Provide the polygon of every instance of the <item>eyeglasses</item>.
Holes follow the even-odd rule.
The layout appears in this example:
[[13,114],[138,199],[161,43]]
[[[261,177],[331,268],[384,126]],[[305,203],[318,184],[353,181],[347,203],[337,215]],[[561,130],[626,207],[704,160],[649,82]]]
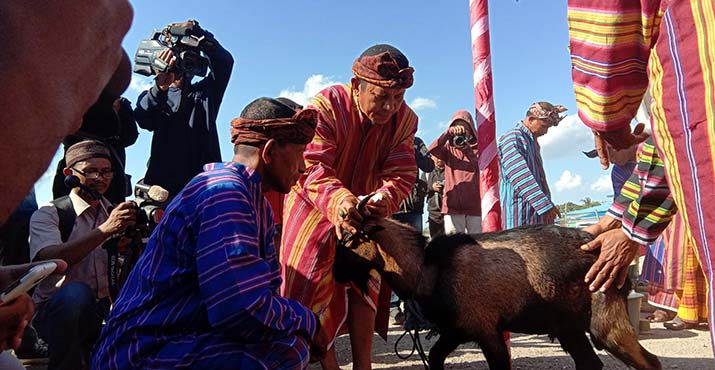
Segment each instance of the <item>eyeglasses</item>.
[[75,171],[76,171],[86,178],[89,179],[97,179],[100,177],[102,177],[106,179],[112,179],[114,175],[114,171],[102,171],[102,172],[94,170],[92,171],[85,172],[81,170],[75,168],[71,168]]

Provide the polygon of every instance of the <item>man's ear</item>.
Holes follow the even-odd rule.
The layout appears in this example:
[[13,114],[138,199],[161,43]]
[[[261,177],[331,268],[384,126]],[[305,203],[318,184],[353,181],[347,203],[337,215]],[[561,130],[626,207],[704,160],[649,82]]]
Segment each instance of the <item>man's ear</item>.
[[63,170],[63,174],[64,176],[68,176],[72,175],[72,170],[69,168],[64,168]]
[[351,79],[351,87],[353,91],[353,92],[357,93],[359,91],[360,81],[357,77],[353,76]]
[[261,158],[264,164],[270,164],[272,161],[272,157],[274,146],[278,143],[276,143],[275,139],[269,139],[263,146],[261,150]]

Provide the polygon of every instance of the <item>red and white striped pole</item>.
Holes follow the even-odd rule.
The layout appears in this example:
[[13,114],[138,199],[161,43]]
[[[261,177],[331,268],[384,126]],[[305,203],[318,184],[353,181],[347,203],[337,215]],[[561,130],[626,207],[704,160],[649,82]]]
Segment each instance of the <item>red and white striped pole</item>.
[[[475,118],[477,126],[479,163],[482,224],[483,232],[501,231],[501,212],[499,198],[499,172],[496,141],[496,128],[492,78],[488,6],[488,0],[469,0],[474,91],[475,95]],[[506,331],[504,335],[506,343],[510,350],[510,334]]]
[[484,232],[497,231],[501,229],[501,223],[498,182],[498,165],[496,139],[496,127],[493,95],[488,8],[488,0],[470,0],[470,16],[473,72],[475,99],[475,118],[477,126],[478,136],[481,205],[482,213],[482,228]]

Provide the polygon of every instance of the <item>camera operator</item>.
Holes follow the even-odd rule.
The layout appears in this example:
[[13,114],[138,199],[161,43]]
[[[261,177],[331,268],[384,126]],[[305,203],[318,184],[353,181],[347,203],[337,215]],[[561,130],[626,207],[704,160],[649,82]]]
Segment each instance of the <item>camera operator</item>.
[[216,125],[217,114],[232,71],[233,61],[232,55],[218,43],[210,32],[202,29],[192,20],[184,23],[169,25],[190,28],[192,34],[205,37],[210,42],[201,42],[198,47],[208,58],[211,71],[209,75],[196,83],[192,83],[193,75],[175,68],[176,57],[171,49],[167,48],[160,52],[158,57],[169,66],[168,72],[159,72],[152,68],[156,75],[155,85],[140,95],[135,110],[136,119],[140,127],[153,132],[151,153],[144,183],[164,187],[173,198],[200,171],[205,163],[221,162],[221,158]]
[[461,233],[481,233],[481,214],[479,180],[479,171],[477,153],[477,133],[471,114],[464,110],[459,110],[452,117],[449,128],[430,145],[430,153],[444,162],[445,168],[442,209],[444,216],[444,226],[446,234]]
[[37,311],[33,323],[41,338],[47,342],[49,353],[48,370],[59,369],[81,369],[87,363],[90,349],[99,334],[101,325],[109,310],[110,280],[107,251],[101,247],[110,237],[123,231],[135,222],[136,210],[133,202],[123,202],[110,211],[112,204],[102,196],[107,190],[114,173],[108,148],[100,142],[88,140],[72,145],[65,154],[67,166],[64,170],[65,176],[75,175],[80,183],[67,196],[53,200],[51,204],[42,207],[33,214],[30,223],[30,255],[33,260],[61,259],[67,262],[68,268],[63,276],[55,276],[45,279],[36,289],[33,296]]

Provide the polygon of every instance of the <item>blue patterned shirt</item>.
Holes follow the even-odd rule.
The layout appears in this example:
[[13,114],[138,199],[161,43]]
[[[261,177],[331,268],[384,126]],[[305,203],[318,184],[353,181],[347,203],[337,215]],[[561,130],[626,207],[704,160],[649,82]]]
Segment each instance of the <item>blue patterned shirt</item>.
[[268,342],[299,334],[311,339],[317,329],[316,317],[310,310],[296,301],[279,296],[278,291],[281,282],[279,266],[273,242],[274,229],[272,212],[262,193],[260,176],[238,163],[207,164],[206,171],[196,176],[173,200],[150,239],[145,251],[130,275],[116,302],[97,344],[92,364],[94,369],[171,368],[199,350],[196,337],[212,335],[228,342],[247,343]]
[[538,143],[531,132],[520,122],[512,129],[499,138],[497,143],[500,171],[500,198],[502,209],[502,226],[504,230],[528,224],[552,224],[554,220],[547,220],[542,216],[554,206],[550,199],[550,193],[544,171]]

